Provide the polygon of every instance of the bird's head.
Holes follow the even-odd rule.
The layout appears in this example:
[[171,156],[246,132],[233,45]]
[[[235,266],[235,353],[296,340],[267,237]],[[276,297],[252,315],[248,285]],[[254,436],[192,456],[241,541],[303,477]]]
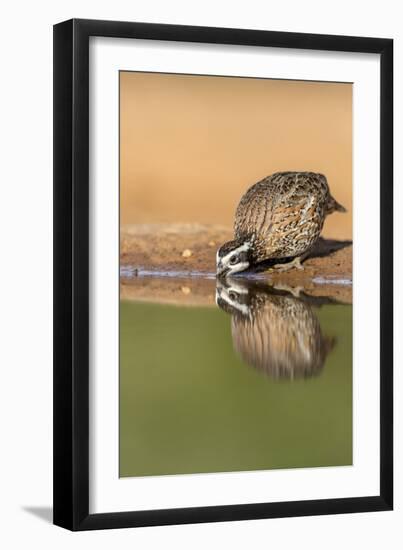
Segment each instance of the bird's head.
[[247,270],[252,265],[252,246],[250,241],[239,239],[231,241],[224,244],[218,249],[216,257],[216,263],[217,275],[220,277],[226,277],[233,274]]
[[216,304],[224,311],[233,315],[249,316],[250,306],[249,287],[242,282],[242,279],[235,282],[235,279],[217,279],[216,286]]

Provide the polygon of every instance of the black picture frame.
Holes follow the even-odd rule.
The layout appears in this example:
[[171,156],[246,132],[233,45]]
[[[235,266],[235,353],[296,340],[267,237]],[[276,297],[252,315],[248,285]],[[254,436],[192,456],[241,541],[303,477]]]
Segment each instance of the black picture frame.
[[[72,530],[83,530],[223,521],[391,510],[393,505],[393,209],[393,39],[321,35],[222,28],[217,28],[73,19],[54,26],[54,524]],[[376,53],[381,57],[380,188],[381,229],[380,318],[380,490],[378,495],[351,498],[231,505],[93,514],[89,512],[89,240],[89,38],[93,36],[304,49],[351,52]]]

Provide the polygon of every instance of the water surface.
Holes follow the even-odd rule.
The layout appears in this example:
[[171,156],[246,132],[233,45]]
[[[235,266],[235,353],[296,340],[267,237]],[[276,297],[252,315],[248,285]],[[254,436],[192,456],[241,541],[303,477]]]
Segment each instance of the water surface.
[[239,282],[217,285],[217,306],[200,307],[129,301],[121,301],[120,316],[120,476],[136,476],[348,465],[352,463],[352,307],[323,298],[313,298],[279,289],[274,291],[256,283],[249,284]]

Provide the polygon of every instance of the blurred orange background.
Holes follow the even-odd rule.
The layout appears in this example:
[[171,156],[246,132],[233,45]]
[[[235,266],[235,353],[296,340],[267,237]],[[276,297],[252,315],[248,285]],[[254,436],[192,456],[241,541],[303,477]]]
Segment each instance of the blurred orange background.
[[347,83],[331,83],[150,73],[120,72],[120,157],[121,223],[198,222],[232,226],[236,207],[242,195],[251,184],[276,171],[314,171],[326,174],[332,195],[348,209],[348,214],[336,213],[328,217],[323,232],[326,237],[352,238],[352,85]]

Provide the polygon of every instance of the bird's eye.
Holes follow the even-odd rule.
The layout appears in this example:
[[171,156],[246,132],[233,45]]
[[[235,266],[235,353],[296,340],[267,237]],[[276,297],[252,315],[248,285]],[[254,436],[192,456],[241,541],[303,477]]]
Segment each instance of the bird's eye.
[[228,295],[231,300],[235,301],[237,299],[237,295],[234,291],[230,291]]
[[238,262],[238,257],[236,254],[234,257],[233,255],[230,259],[230,264],[234,265],[235,264]]

